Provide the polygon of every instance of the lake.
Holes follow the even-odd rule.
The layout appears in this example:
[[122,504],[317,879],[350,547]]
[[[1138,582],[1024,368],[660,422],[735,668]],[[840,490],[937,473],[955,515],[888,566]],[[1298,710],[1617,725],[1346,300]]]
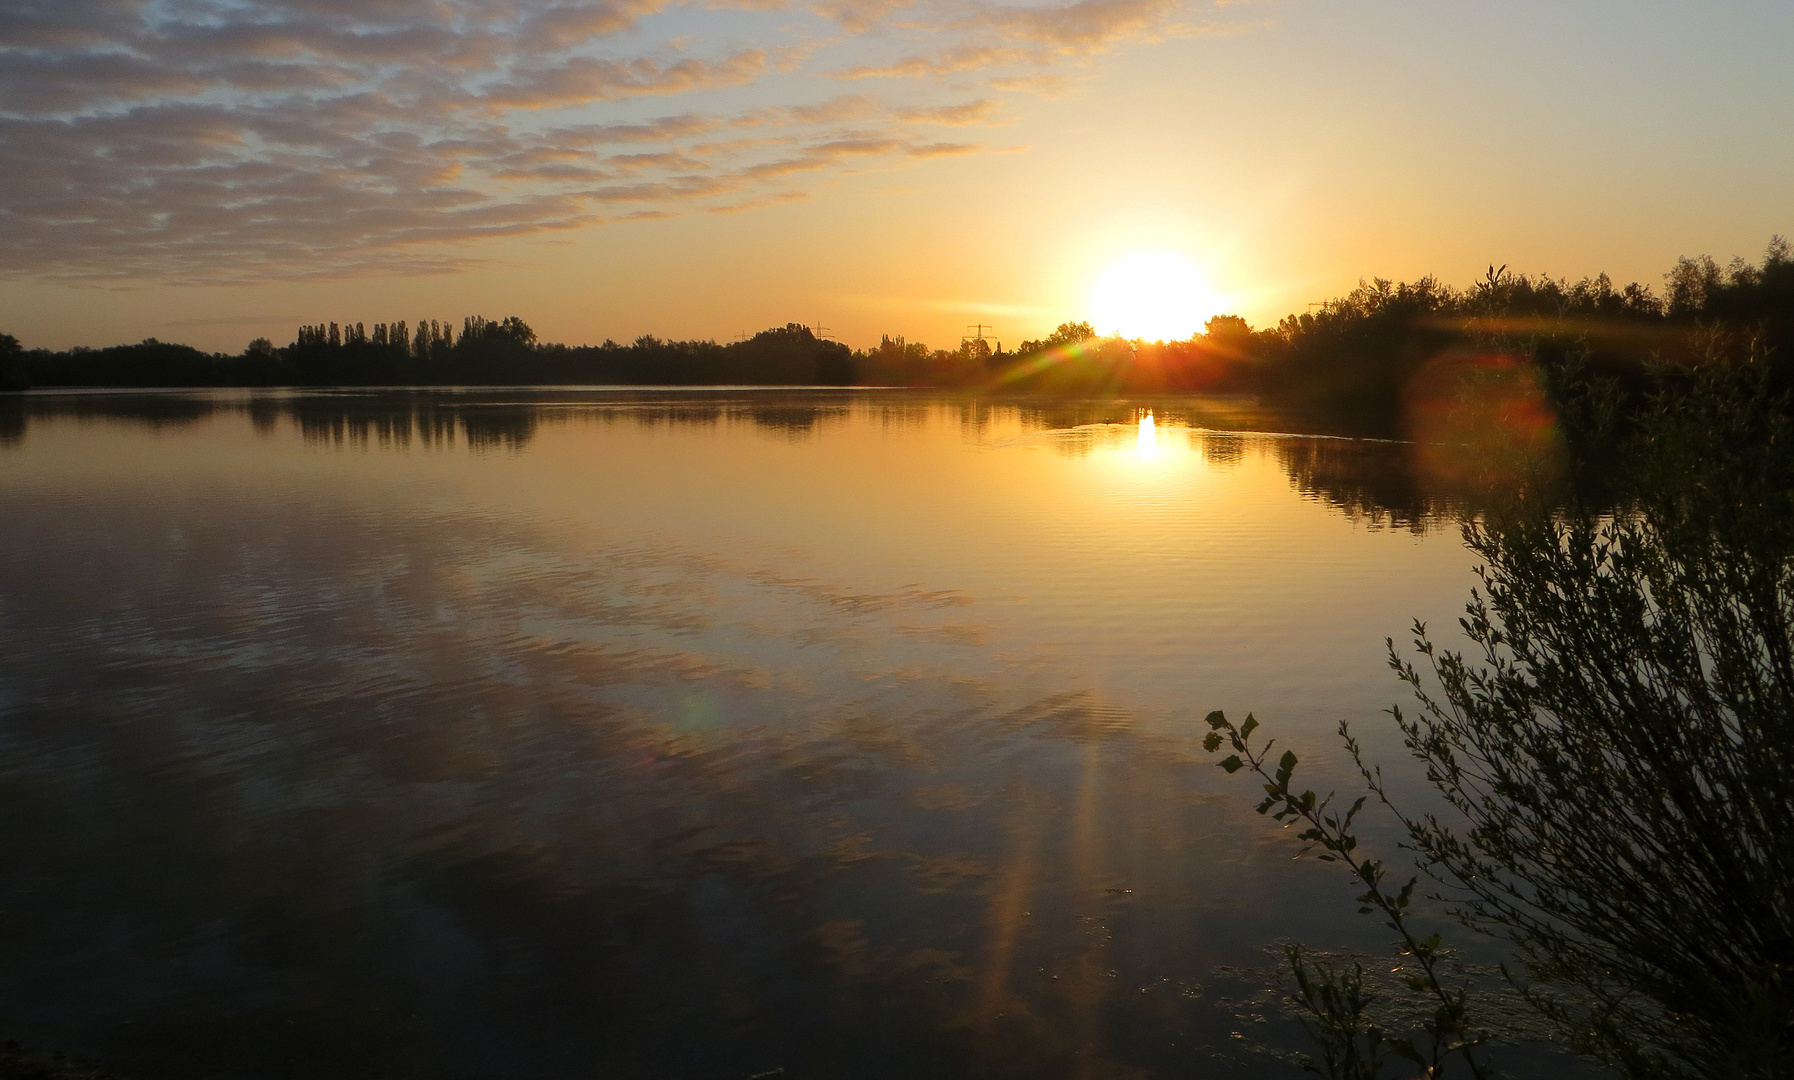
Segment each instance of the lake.
[[1273,991],[1276,940],[1378,949],[1388,935],[1354,911],[1352,884],[1251,811],[1256,787],[1217,770],[1200,746],[1207,711],[1252,712],[1302,754],[1313,785],[1349,784],[1333,728],[1349,719],[1396,772],[1404,759],[1381,710],[1406,698],[1383,658],[1416,616],[1450,628],[1475,580],[1448,501],[1426,494],[1403,444],[1319,437],[1246,401],[973,402],[908,391],[637,390],[31,393],[0,405],[0,1035],[95,1058],[132,1077],[1231,1077],[1299,1075],[1283,1055],[1304,1043]]

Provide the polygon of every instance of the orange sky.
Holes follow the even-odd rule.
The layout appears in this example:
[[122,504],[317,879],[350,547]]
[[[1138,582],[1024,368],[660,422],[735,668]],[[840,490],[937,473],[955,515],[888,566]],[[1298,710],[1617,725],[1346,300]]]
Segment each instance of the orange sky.
[[1794,77],[1783,57],[1794,38],[1794,8],[1784,3],[1411,3],[1332,0],[1221,4],[1160,0],[995,3],[967,0],[735,0],[723,4],[596,0],[28,0],[0,20],[0,328],[35,346],[101,345],[153,336],[233,351],[258,334],[286,343],[299,322],[522,316],[547,340],[717,337],[803,320],[862,347],[887,332],[946,346],[979,320],[1010,343],[1090,315],[1090,286],[1106,265],[1146,248],[1186,259],[1231,309],[1259,325],[1374,275],[1471,281],[1489,261],[1570,277],[1601,271],[1654,284],[1679,254],[1755,257],[1772,233],[1794,231]]

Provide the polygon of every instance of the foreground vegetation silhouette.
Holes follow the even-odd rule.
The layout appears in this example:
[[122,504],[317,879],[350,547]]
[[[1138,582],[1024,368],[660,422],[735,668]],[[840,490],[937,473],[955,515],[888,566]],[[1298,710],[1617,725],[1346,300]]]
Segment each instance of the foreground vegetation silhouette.
[[[1321,859],[1343,864],[1362,889],[1361,910],[1379,915],[1397,937],[1402,979],[1431,1003],[1418,1031],[1394,1023],[1361,966],[1323,963],[1297,946],[1287,952],[1299,1007],[1317,1044],[1309,1071],[1335,1079],[1374,1080],[1400,1065],[1488,1076],[1487,1043],[1504,1033],[1498,1011],[1449,970],[1442,938],[1421,930],[1413,901],[1423,879],[1465,927],[1505,938],[1522,964],[1510,979],[1563,1042],[1629,1078],[1770,1078],[1794,1072],[1794,542],[1794,418],[1760,346],[1733,360],[1717,338],[1697,365],[1652,368],[1644,407],[1627,415],[1611,382],[1590,381],[1564,403],[1565,422],[1613,451],[1597,461],[1573,459],[1556,484],[1539,474],[1464,527],[1465,540],[1484,565],[1462,624],[1470,655],[1438,647],[1424,624],[1414,626],[1415,662],[1389,644],[1389,664],[1417,696],[1418,712],[1391,711],[1405,745],[1443,801],[1428,812],[1403,811],[1345,723],[1339,733],[1367,788],[1349,805],[1293,786],[1297,757],[1257,737],[1259,722],[1211,714],[1207,750],[1230,752],[1220,766],[1257,775],[1266,793],[1257,810],[1294,825]],[[1395,812],[1420,874],[1401,883],[1391,864],[1360,847],[1357,821],[1368,800]],[[1576,471],[1606,471],[1605,501],[1589,503]]]

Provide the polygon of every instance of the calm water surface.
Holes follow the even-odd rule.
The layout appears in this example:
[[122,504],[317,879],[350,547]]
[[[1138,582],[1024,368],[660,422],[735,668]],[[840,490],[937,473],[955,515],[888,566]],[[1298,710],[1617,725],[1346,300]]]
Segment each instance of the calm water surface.
[[1213,1077],[1295,1075],[1261,1048],[1302,1045],[1264,986],[1274,939],[1376,946],[1337,871],[1291,859],[1290,839],[1250,812],[1251,787],[1212,768],[1198,746],[1207,710],[1253,711],[1317,762],[1316,783],[1341,775],[1331,729],[1342,718],[1364,725],[1374,752],[1396,762],[1380,711],[1402,695],[1382,663],[1383,641],[1418,615],[1449,625],[1473,581],[1457,531],[1412,493],[1402,446],[1240,432],[1286,426],[1235,401],[974,405],[894,393],[570,391],[460,393],[29,395],[0,411],[0,1025],[8,1036],[91,1055],[140,1077]]

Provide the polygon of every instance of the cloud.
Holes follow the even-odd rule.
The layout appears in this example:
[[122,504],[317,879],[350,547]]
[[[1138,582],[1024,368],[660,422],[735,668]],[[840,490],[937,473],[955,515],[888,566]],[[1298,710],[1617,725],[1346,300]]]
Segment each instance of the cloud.
[[[932,158],[982,150],[976,140],[916,140],[921,126],[990,126],[1003,104],[996,96],[946,101],[930,78],[982,71],[992,92],[1062,93],[1071,84],[1051,68],[1131,40],[1192,30],[1174,21],[1186,0],[1088,0],[1031,9],[967,0],[710,0],[681,7],[680,0],[6,0],[0,17],[0,277],[89,281],[233,281],[451,271],[478,261],[478,242],[709,211],[733,213],[806,196],[831,175],[915,167]],[[874,93],[833,93],[837,79],[897,78]]]
[[782,191],[770,193],[739,202],[709,207],[709,212],[715,214],[734,214],[771,205],[805,199],[809,197],[809,193],[801,191]]
[[1078,0],[1074,3],[1050,7],[994,7],[976,12],[960,22],[964,26],[995,31],[1008,40],[1034,41],[1068,54],[1085,54],[1107,49],[1119,41],[1140,36],[1163,26],[1182,6],[1182,0]]
[[861,120],[881,114],[886,109],[877,97],[861,94],[835,95],[818,103],[802,105],[755,109],[736,116],[729,123],[734,127],[779,127],[797,125],[822,124],[840,121]]
[[663,7],[662,0],[607,0],[601,3],[575,3],[561,4],[533,14],[524,21],[521,37],[534,50],[555,50],[578,44],[594,37],[605,36],[636,27],[641,17]]
[[980,99],[954,105],[927,107],[902,107],[895,110],[893,115],[906,122],[958,126],[988,122],[991,114],[997,106],[997,102],[989,99]]
[[988,83],[991,88],[1001,91],[1023,91],[1033,93],[1041,97],[1058,98],[1070,93],[1074,85],[1072,81],[1064,76],[1047,74],[1033,74],[1031,75],[1007,76],[991,78]]
[[764,50],[746,50],[717,62],[688,59],[666,64],[647,59],[622,62],[579,57],[550,68],[533,71],[486,91],[481,98],[493,110],[539,109],[598,101],[617,101],[645,95],[667,95],[744,85],[765,72],[767,56]]
[[963,143],[935,142],[937,143],[917,144],[906,147],[906,151],[911,157],[924,158],[961,155],[977,152],[980,148],[979,144]]
[[912,6],[915,0],[815,0],[810,9],[831,20],[848,33],[864,33],[879,24],[890,12]]
[[957,73],[985,68],[1043,62],[1045,58],[1040,51],[985,45],[959,47],[941,52],[930,57],[912,56],[881,65],[865,65],[832,73],[832,77],[842,79],[883,78],[917,78]]
[[27,56],[9,57],[0,70],[0,98],[8,111],[39,114],[76,109],[97,103],[183,92],[196,92],[206,89],[211,81],[199,74],[142,60],[127,53],[96,52],[63,57]]
[[631,123],[595,124],[558,128],[547,132],[546,139],[552,144],[566,146],[588,146],[609,143],[663,142],[706,133],[720,125],[716,118],[687,113],[678,115]]
[[[934,22],[906,22],[908,29],[929,31],[931,37],[960,38],[959,43],[928,54],[907,56],[889,62],[859,65],[829,73],[840,79],[889,78],[924,78],[987,69],[1050,65],[1058,58],[1091,56],[1111,49],[1124,41],[1150,39],[1186,29],[1172,20],[1187,7],[1187,0],[1075,0],[1071,3],[1047,6],[976,4]],[[992,82],[1009,81],[1020,87],[1025,79],[1040,79],[1038,75],[1000,77]],[[1227,32],[1218,26],[1202,33]]]
[[704,161],[679,150],[670,150],[651,153],[614,155],[605,159],[605,163],[622,173],[636,173],[644,170],[694,172],[707,168]]

